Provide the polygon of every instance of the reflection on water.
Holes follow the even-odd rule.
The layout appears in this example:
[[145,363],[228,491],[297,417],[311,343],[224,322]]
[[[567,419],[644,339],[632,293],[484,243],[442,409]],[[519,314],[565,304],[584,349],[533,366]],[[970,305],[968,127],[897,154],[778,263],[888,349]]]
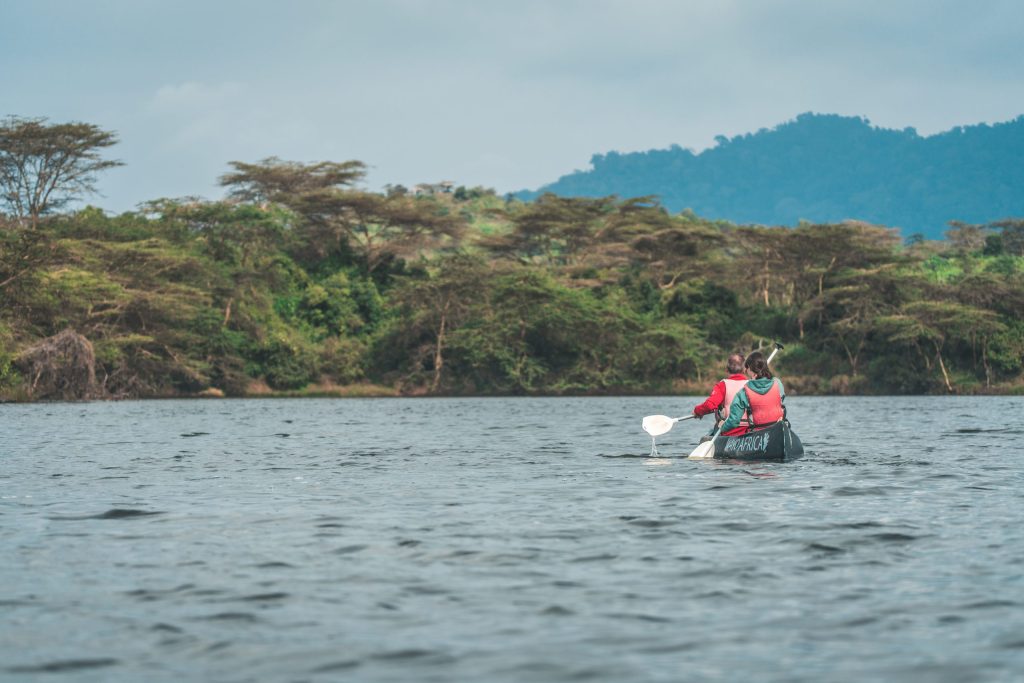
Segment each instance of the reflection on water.
[[786,404],[809,455],[793,463],[728,463],[686,460],[702,430],[682,422],[648,451],[640,416],[684,410],[695,401],[664,398],[176,401],[0,406],[0,678],[19,680],[132,681],[664,680],[907,681],[1017,680],[1024,669],[1024,493],[1019,419],[1024,400],[1017,398],[793,398]]

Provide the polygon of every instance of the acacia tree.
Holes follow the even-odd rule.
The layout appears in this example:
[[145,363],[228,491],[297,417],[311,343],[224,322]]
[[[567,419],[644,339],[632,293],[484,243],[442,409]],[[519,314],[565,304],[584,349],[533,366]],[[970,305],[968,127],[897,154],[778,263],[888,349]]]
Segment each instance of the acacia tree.
[[998,221],[990,224],[989,227],[994,228],[999,228],[1002,246],[1005,252],[1020,257],[1024,257],[1024,220],[1015,218]]
[[[960,303],[975,308],[993,312],[1002,321],[1012,322],[1024,319],[1024,278],[1020,275],[1000,276],[990,272],[976,271],[967,274],[955,284],[953,294]],[[994,330],[981,326],[970,330],[970,340],[975,366],[979,358],[978,351],[985,374],[987,387],[992,385],[992,368],[990,362],[990,352],[993,340],[1010,330],[1004,326]]]
[[220,177],[220,183],[230,188],[229,196],[243,201],[261,203],[273,202],[287,207],[301,218],[296,230],[302,250],[313,260],[324,258],[331,251],[346,251],[360,258],[367,272],[372,273],[390,259],[411,254],[419,250],[442,245],[446,238],[457,239],[466,225],[463,218],[429,198],[418,199],[399,193],[384,195],[357,190],[353,186],[365,176],[365,165],[360,161],[302,163],[285,161],[272,157],[253,164],[231,162],[236,171]]
[[4,292],[8,305],[21,301],[23,296],[34,287],[34,277],[40,266],[52,258],[55,250],[54,244],[40,231],[19,229],[17,221],[0,216],[0,290]]
[[24,118],[12,116],[0,122],[0,202],[19,223],[28,223],[31,228],[37,226],[41,217],[89,194],[95,194],[97,174],[101,171],[122,165],[120,161],[103,158],[102,151],[118,142],[116,135],[91,124],[76,122],[49,125],[46,118]]
[[293,210],[301,219],[294,226],[292,243],[300,262],[318,262],[333,253],[344,252],[347,247],[346,231],[337,219],[338,208],[333,201],[339,194],[354,186],[365,177],[366,167],[361,161],[332,162],[328,161],[306,163],[282,160],[276,157],[269,157],[252,164],[238,161],[229,162],[234,171],[220,176],[219,183],[228,189],[228,196],[233,199],[266,207],[270,202]]
[[897,264],[884,264],[872,269],[851,269],[837,277],[835,284],[803,305],[797,317],[801,321],[812,315],[817,315],[821,321],[819,332],[824,335],[823,341],[826,346],[836,343],[841,347],[848,360],[852,377],[858,377],[861,356],[871,337],[877,330],[877,320],[895,312],[902,302],[920,297],[924,286],[918,279],[900,272]]
[[560,197],[550,193],[546,193],[511,217],[513,227],[511,232],[484,241],[484,246],[497,254],[515,258],[524,263],[538,263],[553,266],[572,265],[580,253],[593,243],[604,221],[614,209],[615,201],[613,197],[596,198]]
[[[411,256],[423,250],[442,247],[447,242],[457,244],[465,229],[465,219],[432,199],[403,196],[387,196],[366,192],[347,192],[332,198],[321,198],[336,207],[336,213],[325,218],[339,223],[345,234],[349,246],[362,260],[368,273],[372,273],[392,258]],[[309,203],[302,205],[313,208]]]
[[[755,298],[762,300],[765,307],[770,307],[773,285],[783,289],[781,267],[783,263],[783,242],[790,229],[783,227],[768,228],[764,227],[743,226],[727,234],[738,244],[740,268],[736,270],[742,279],[738,286],[756,286]],[[776,293],[776,298],[781,299],[780,295]]]
[[955,252],[964,255],[978,251],[984,248],[987,238],[991,233],[991,229],[981,225],[970,224],[958,221],[949,221],[950,228],[945,232],[945,236]]
[[329,189],[342,189],[352,187],[365,177],[366,165],[359,161],[302,163],[282,160],[276,157],[269,157],[253,164],[236,161],[230,162],[235,171],[222,175],[219,180],[221,185],[230,188],[229,196],[235,199],[254,203],[277,202],[287,205],[302,194]]
[[722,240],[720,232],[711,226],[682,218],[660,217],[647,212],[638,216],[627,213],[621,227],[628,226],[633,235],[630,245],[638,261],[646,267],[660,290],[672,289],[680,280],[707,269],[707,251]]
[[[776,275],[788,285],[789,303],[798,311],[804,309],[797,317],[800,338],[804,338],[807,305],[814,297],[823,297],[832,280],[849,268],[869,269],[893,261],[899,241],[898,231],[859,222],[848,222],[839,224],[819,224],[803,225],[780,234],[779,254],[782,262]],[[819,326],[823,323],[819,309]]]
[[434,394],[442,385],[449,335],[463,323],[474,303],[485,293],[490,270],[484,261],[464,254],[455,254],[439,261],[437,272],[425,279],[409,279],[400,284],[392,296],[402,314],[396,321],[392,342],[400,348],[410,349],[414,376],[429,370],[432,376],[428,390]]
[[970,341],[974,335],[981,334],[987,339],[1005,328],[993,312],[950,301],[914,301],[903,305],[897,314],[881,317],[878,322],[883,331],[888,332],[890,341],[910,343],[918,349],[930,370],[929,358],[920,347],[921,342],[934,347],[936,361],[941,371],[946,388],[951,394],[954,390],[943,355],[944,346],[948,340]]

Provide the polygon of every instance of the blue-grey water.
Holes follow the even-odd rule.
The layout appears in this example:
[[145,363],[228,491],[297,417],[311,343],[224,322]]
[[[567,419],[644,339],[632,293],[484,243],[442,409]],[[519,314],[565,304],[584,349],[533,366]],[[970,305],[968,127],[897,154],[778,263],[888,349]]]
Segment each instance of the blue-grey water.
[[650,441],[638,428],[644,414],[684,414],[698,400],[661,398],[169,401],[0,406],[0,679],[23,681],[921,681],[1024,681],[1024,398],[791,398],[788,413],[809,454],[793,463],[749,464],[683,460],[709,422],[682,422],[658,442],[662,458],[650,459]]

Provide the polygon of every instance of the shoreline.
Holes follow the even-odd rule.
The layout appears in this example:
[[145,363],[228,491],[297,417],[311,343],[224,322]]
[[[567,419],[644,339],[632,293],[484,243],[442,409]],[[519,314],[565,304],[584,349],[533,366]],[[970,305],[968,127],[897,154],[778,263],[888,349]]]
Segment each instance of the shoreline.
[[[292,390],[273,390],[264,385],[253,391],[233,394],[226,394],[218,389],[208,389],[193,393],[158,394],[139,396],[108,396],[74,400],[62,399],[33,399],[13,394],[0,394],[0,404],[37,404],[177,400],[226,400],[330,398],[335,399],[365,399],[369,398],[410,399],[452,398],[465,399],[548,398],[702,397],[710,388],[699,390],[691,384],[665,391],[652,390],[622,391],[536,392],[526,393],[504,392],[484,392],[470,393],[450,392],[428,393],[424,391],[402,391],[396,388],[369,384],[343,386],[311,385],[307,388]],[[787,391],[787,397],[840,397],[855,398],[878,397],[1005,397],[1024,396],[1024,385],[992,386],[988,391],[896,394],[892,393],[856,393],[801,391]]]

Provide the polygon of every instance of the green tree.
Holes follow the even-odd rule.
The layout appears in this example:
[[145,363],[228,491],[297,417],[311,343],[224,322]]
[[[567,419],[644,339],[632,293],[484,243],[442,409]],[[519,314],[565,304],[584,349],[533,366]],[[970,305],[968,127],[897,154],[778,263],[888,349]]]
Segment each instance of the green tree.
[[991,231],[985,226],[966,223],[958,221],[950,221],[950,227],[945,234],[948,241],[955,252],[964,255],[973,253],[982,250]]
[[[893,261],[899,244],[899,231],[862,223],[848,222],[840,224],[805,224],[784,233],[768,233],[780,239],[778,247],[779,266],[775,275],[787,290],[784,299],[789,306],[800,312],[813,297],[822,297],[832,278],[851,268],[869,269]],[[797,319],[800,339],[804,338],[806,315],[798,314]]]
[[784,259],[783,250],[788,228],[770,228],[747,226],[737,228],[727,233],[730,241],[734,243],[735,256],[733,272],[722,274],[732,281],[737,289],[746,289],[767,308],[771,305],[772,291],[776,292],[776,297],[781,300],[784,288]]
[[47,235],[38,230],[25,229],[12,220],[0,215],[0,287],[8,306],[17,306],[34,287],[40,271],[45,264],[55,258],[58,248]]
[[76,122],[50,125],[45,118],[25,118],[10,116],[0,122],[0,202],[18,221],[26,221],[34,228],[43,216],[96,191],[97,176],[101,171],[122,165],[120,161],[103,158],[102,151],[118,142],[116,135],[91,124]]
[[1019,257],[1024,257],[1024,219],[1008,219],[991,223],[990,227],[1000,229],[1001,245],[1004,251]]
[[223,175],[218,182],[229,190],[229,197],[240,201],[254,203],[264,208],[272,202],[295,210],[297,219],[291,227],[291,248],[296,258],[307,264],[315,264],[331,257],[339,257],[346,262],[348,254],[348,225],[344,219],[344,207],[338,199],[365,177],[366,167],[361,161],[300,163],[271,157],[252,164],[238,161],[231,162],[234,172]]
[[429,375],[428,391],[435,393],[442,388],[444,380],[449,336],[463,324],[485,290],[490,270],[485,262],[477,258],[461,254],[443,257],[437,262],[435,271],[425,278],[407,278],[401,281],[391,296],[397,314],[390,329],[378,346],[381,360],[391,366],[409,364],[406,381],[419,384]]
[[948,340],[970,341],[975,334],[992,336],[1005,328],[993,312],[953,302],[945,301],[910,301],[903,305],[898,313],[880,318],[878,322],[891,341],[909,343],[919,350],[929,369],[931,365],[929,355],[921,349],[921,344],[930,345],[935,353],[934,358],[941,371],[945,387],[950,392],[954,391],[943,355],[943,350]]
[[368,273],[372,273],[385,263],[397,258],[407,258],[427,250],[438,249],[448,245],[457,245],[466,228],[462,215],[451,212],[444,204],[430,197],[418,198],[403,196],[388,197],[366,192],[348,192],[335,198],[339,218],[351,248],[360,258]]
[[799,314],[802,319],[816,315],[821,321],[819,332],[825,347],[837,344],[842,350],[849,364],[851,376],[858,377],[862,354],[869,344],[871,338],[878,328],[877,321],[896,312],[901,304],[921,296],[925,284],[918,278],[903,272],[894,264],[885,264],[873,268],[848,270],[836,277],[834,283],[804,305]]
[[373,273],[385,263],[428,249],[440,247],[446,240],[457,240],[465,229],[465,220],[431,197],[419,199],[395,191],[385,195],[351,189],[365,175],[365,165],[357,161],[304,164],[269,158],[256,164],[232,163],[237,172],[222,176],[220,182],[231,189],[231,196],[246,201],[277,202],[292,209],[302,220],[295,231],[308,260],[317,260],[339,250],[355,254],[367,272]]
[[523,262],[555,266],[572,265],[582,251],[592,244],[605,219],[614,209],[615,200],[611,197],[598,198],[560,197],[550,194],[545,194],[532,203],[522,206],[520,210],[511,214],[512,232],[485,240],[484,245],[495,254],[511,257]]
[[708,224],[685,217],[670,218],[660,207],[657,211],[646,210],[634,211],[627,208],[616,215],[602,237],[604,243],[628,242],[633,254],[633,261],[644,268],[660,290],[669,290],[683,279],[702,276],[711,264],[709,257],[710,250],[722,242],[721,232]]
[[219,183],[229,189],[229,197],[242,201],[258,203],[273,202],[288,204],[300,195],[327,190],[350,188],[365,178],[366,166],[361,161],[331,162],[327,161],[308,163],[285,161],[275,157],[270,157],[255,163],[235,161],[229,163],[235,170],[220,177]]

